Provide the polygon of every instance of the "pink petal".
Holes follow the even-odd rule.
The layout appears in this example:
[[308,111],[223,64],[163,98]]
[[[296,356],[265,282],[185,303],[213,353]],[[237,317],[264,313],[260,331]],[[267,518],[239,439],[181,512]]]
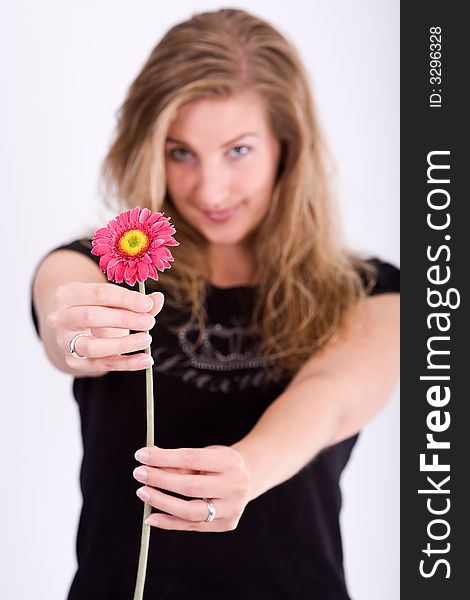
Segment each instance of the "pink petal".
[[154,263],[157,268],[158,269],[163,272],[165,268],[163,261],[158,257],[157,256],[154,260]]
[[145,209],[142,209],[139,219],[140,223],[142,224],[146,223],[147,220],[152,213],[151,212],[148,208],[143,208]]
[[124,260],[122,260],[116,265],[115,276],[115,281],[118,283],[122,283],[123,281],[124,274],[126,267]]
[[150,255],[153,263],[156,263],[157,260],[161,260],[163,257],[163,253],[161,252],[161,248],[158,248],[151,251]]
[[118,219],[113,219],[108,222],[107,227],[111,229],[112,232],[116,232],[119,228],[119,224],[117,220]]
[[94,238],[102,236],[103,237],[111,237],[112,233],[112,231],[107,227],[102,227],[96,231],[93,237]]
[[130,220],[136,224],[138,224],[139,223],[140,209],[138,206],[130,211]]
[[112,257],[112,254],[109,254],[101,256],[100,261],[100,268],[102,272],[106,272],[105,271]]
[[162,217],[161,213],[155,212],[156,213],[152,213],[151,216],[149,216],[146,222],[146,225],[150,227],[151,226],[162,219]]
[[134,286],[136,282],[137,274],[137,268],[135,272],[133,275],[131,275],[127,280],[126,278],[126,283],[130,286]]
[[114,279],[114,275],[116,266],[114,265],[110,267],[108,265],[107,273],[107,277],[109,281],[115,280]]
[[113,273],[116,266],[122,259],[121,258],[113,257],[109,262],[107,267],[108,271],[109,269],[113,269]]
[[173,258],[171,252],[167,249],[168,248],[162,247],[158,250],[161,252],[162,258],[166,258],[168,260],[172,260]]
[[[163,222],[157,222],[157,223],[149,227],[150,234],[154,236],[158,233],[157,232],[163,231],[167,228],[165,223]],[[148,225],[149,221],[147,221],[146,225]]]
[[126,267],[124,275],[125,280],[128,284],[134,277],[134,281],[131,285],[135,284],[135,277],[137,273],[137,266],[136,264],[130,265],[132,264],[128,264]]
[[131,211],[127,211],[122,213],[117,217],[119,225],[125,230],[127,227],[129,223],[129,212]]
[[137,268],[138,273],[137,278],[139,282],[142,282],[146,280],[148,276],[149,269],[147,264],[138,261]]
[[175,228],[168,224],[166,224],[162,227],[160,227],[156,225],[154,230],[152,231],[157,231],[159,232],[159,236],[165,237],[169,237],[170,236],[176,232]]
[[159,277],[158,278],[158,273],[153,264],[150,264],[149,267],[149,273],[148,277],[158,281]]
[[103,235],[96,235],[92,240],[92,244],[93,246],[102,245],[107,245],[111,247],[114,245],[112,239],[112,237],[107,238],[102,236]]
[[[172,236],[176,231],[169,218],[165,216],[163,212],[153,212],[149,209],[137,206],[124,212],[108,222],[107,226],[96,230],[92,240],[92,254],[100,257],[100,269],[106,273],[109,281],[115,280],[119,284],[124,280],[131,286],[135,285],[136,281],[142,282],[149,277],[158,280],[160,271],[171,267],[170,262],[174,260],[170,251],[166,246],[176,246],[180,245]],[[150,247],[145,253],[133,259],[124,259],[117,250],[117,244],[121,236],[132,228],[139,228],[149,237]]]
[[110,247],[107,245],[99,245],[94,247],[91,251],[92,254],[98,256],[102,255],[107,254],[110,252]]

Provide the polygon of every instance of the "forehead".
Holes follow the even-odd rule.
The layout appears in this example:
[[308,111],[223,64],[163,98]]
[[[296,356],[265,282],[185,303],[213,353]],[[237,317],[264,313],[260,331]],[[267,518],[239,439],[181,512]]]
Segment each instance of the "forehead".
[[245,132],[251,132],[261,135],[269,133],[269,128],[267,116],[264,104],[261,98],[255,92],[245,92],[234,95],[212,98],[203,98],[192,101],[180,107],[167,133],[171,137],[183,139],[190,144],[192,138],[197,140],[210,138],[226,140]]

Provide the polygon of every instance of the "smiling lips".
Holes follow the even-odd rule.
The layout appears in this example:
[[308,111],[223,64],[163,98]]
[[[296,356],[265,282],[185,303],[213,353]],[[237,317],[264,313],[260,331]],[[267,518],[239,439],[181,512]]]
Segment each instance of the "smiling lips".
[[226,221],[238,210],[238,205],[222,211],[204,211],[204,214],[211,220],[215,222],[222,222]]

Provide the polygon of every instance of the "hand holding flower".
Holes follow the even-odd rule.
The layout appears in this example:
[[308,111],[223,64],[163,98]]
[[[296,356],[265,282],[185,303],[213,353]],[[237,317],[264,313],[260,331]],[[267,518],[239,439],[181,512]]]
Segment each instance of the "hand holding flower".
[[[53,309],[48,316],[48,322],[56,336],[58,346],[63,349],[66,364],[74,370],[83,374],[99,376],[111,371],[139,370],[148,367],[148,354],[142,353],[127,356],[123,354],[147,349],[152,338],[145,332],[152,329],[155,323],[155,316],[163,309],[164,297],[160,291],[144,297],[141,293],[110,284],[71,282],[58,287],[55,291]],[[69,354],[69,340],[78,332],[85,332],[89,336],[79,338],[75,345],[76,352],[81,356],[85,356],[89,360],[83,361]],[[130,330],[140,332],[130,334]]]
[[[137,452],[136,457],[143,465],[134,470],[134,477],[146,485],[137,491],[140,498],[155,508],[169,514],[152,513],[147,520],[147,524],[163,529],[208,532],[217,532],[230,531],[235,529],[250,499],[251,479],[247,465],[241,453],[231,447],[218,445],[200,448],[163,449],[156,446],[144,448],[140,451],[148,454],[148,459]],[[209,522],[204,521],[208,515],[208,505],[204,498],[210,499],[216,508],[216,515],[213,521]],[[177,498],[161,490],[172,492],[188,497],[188,499]],[[148,493],[148,499],[141,494]]]

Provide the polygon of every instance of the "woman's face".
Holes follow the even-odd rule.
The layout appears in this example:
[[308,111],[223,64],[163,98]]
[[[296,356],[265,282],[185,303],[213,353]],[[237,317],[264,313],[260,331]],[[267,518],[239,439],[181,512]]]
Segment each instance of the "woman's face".
[[169,194],[181,215],[213,245],[237,245],[262,222],[269,209],[279,161],[280,145],[270,129],[262,100],[251,91],[219,98],[205,98],[191,102],[181,107],[169,130],[165,149],[167,182]]

